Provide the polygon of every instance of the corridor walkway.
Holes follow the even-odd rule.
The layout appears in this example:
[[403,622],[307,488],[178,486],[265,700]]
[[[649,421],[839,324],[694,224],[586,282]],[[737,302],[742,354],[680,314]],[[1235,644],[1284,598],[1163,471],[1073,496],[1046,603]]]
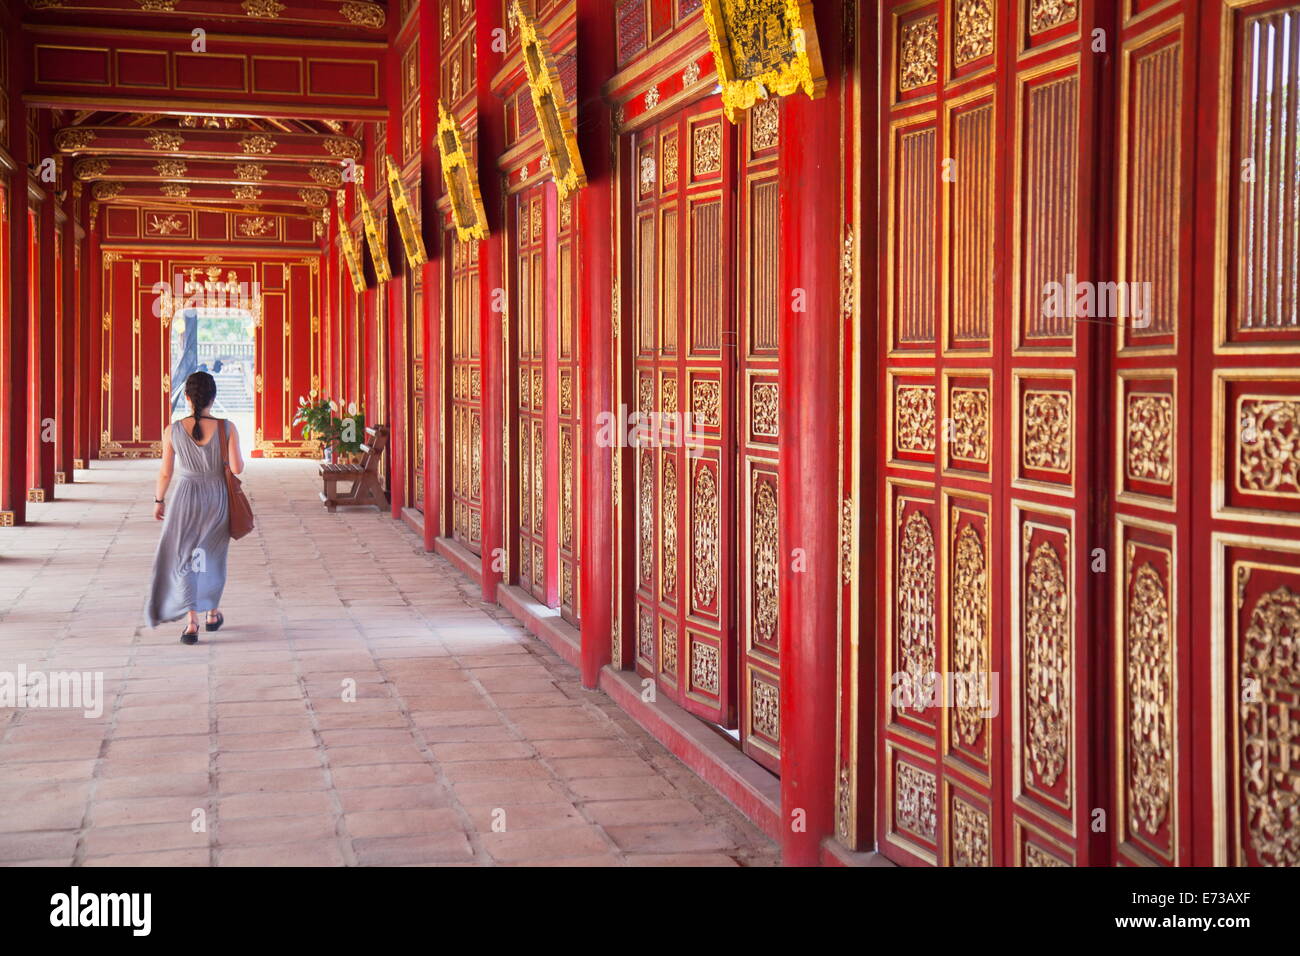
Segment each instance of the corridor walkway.
[[408,528],[370,509],[326,514],[318,502],[314,462],[256,460],[245,476],[260,526],[252,536],[232,544],[225,627],[190,648],[179,643],[180,622],[151,631],[139,622],[158,526],[151,515],[155,462],[97,462],[52,503],[29,506],[33,526],[0,530],[0,672],[102,672],[106,703],[98,719],[76,710],[0,708],[0,862],[9,865],[770,865],[778,861],[775,845],[598,692],[582,691],[575,671],[501,610],[481,604],[475,588],[441,558],[426,554]]

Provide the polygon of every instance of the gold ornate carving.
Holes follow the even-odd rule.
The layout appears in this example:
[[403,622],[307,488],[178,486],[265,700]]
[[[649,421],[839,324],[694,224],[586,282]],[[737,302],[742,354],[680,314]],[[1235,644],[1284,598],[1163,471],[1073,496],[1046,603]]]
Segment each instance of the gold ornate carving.
[[349,0],[340,5],[340,13],[352,24],[376,29],[384,27],[386,19],[384,8],[374,3],[360,2]]
[[689,640],[691,664],[691,687],[716,696],[719,689],[719,649],[713,646],[694,639]]
[[1024,467],[1066,473],[1071,471],[1071,397],[1069,392],[1027,390],[1024,397],[1022,456]]
[[837,789],[836,826],[840,840],[846,843],[850,840],[850,827],[852,811],[852,790],[850,773],[847,765],[841,765],[838,776]]
[[[1023,756],[1026,780],[1049,788],[1054,786],[1066,766],[1069,751],[1070,703],[1072,699],[1069,595],[1067,582],[1060,558],[1052,545],[1043,540],[1034,551],[1027,568],[1022,635],[1025,665],[1024,689],[1026,746]],[[1024,530],[1027,548],[1031,531],[1027,524]]]
[[753,152],[774,148],[779,145],[780,135],[780,105],[778,99],[768,99],[759,101],[753,108],[750,115],[751,147]]
[[894,815],[896,827],[930,841],[935,839],[937,824],[936,776],[911,764],[899,761],[896,765],[896,778]]
[[935,387],[930,385],[900,385],[895,392],[895,439],[897,451],[933,452],[935,448]]
[[675,377],[665,377],[661,384],[661,410],[666,415],[676,414],[678,410],[677,394],[677,382]]
[[753,479],[752,533],[753,623],[756,637],[770,644],[776,642],[779,602],[778,508],[775,488],[770,480],[765,480],[755,473]]
[[512,12],[519,29],[522,58],[527,76],[532,100],[545,147],[553,170],[553,176],[561,201],[566,200],[572,192],[586,185],[587,180],[559,73],[546,36],[532,17],[520,4],[514,3]]
[[88,148],[97,136],[93,130],[73,127],[60,130],[55,136],[55,144],[57,149],[64,152],[69,152]]
[[74,174],[76,179],[85,181],[101,177],[110,170],[110,161],[106,158],[94,157],[81,160],[74,166]]
[[[911,688],[928,687],[936,670],[935,571],[935,544],[931,524],[922,512],[915,510],[908,515],[903,527],[898,556],[898,578],[896,596],[897,645],[899,670],[906,674]],[[920,713],[924,708],[918,704],[916,710]],[[900,500],[900,513],[904,503]]]
[[1237,470],[1239,487],[1246,491],[1293,495],[1300,492],[1300,401],[1282,396],[1253,396],[1242,398],[1239,403],[1239,452]]
[[640,191],[642,196],[650,195],[653,191],[656,178],[656,164],[653,155],[646,154],[641,157],[640,168]]
[[[310,165],[307,170],[311,179],[323,186],[334,188],[342,185],[342,176],[340,171],[332,167],[323,165]],[[254,167],[259,169],[262,167]]]
[[259,237],[268,234],[274,230],[274,221],[264,217],[258,216],[240,220],[238,230],[241,234],[251,237]]
[[187,165],[184,160],[176,159],[163,159],[158,161],[154,165],[154,169],[160,178],[181,178],[187,175]]
[[662,142],[663,183],[666,188],[676,183],[678,176],[678,144],[675,136],[665,138]]
[[718,559],[719,541],[719,503],[717,482],[712,470],[707,464],[701,463],[696,466],[692,492],[693,578],[693,590],[696,609],[703,609],[711,607],[716,597],[719,571]]
[[676,459],[670,454],[665,454],[662,459],[661,522],[661,553],[662,557],[661,590],[663,596],[669,598],[676,596],[677,570],[677,530],[678,488]]
[[1295,758],[1300,746],[1300,673],[1297,669],[1300,635],[1300,597],[1288,587],[1282,586],[1259,596],[1251,611],[1240,649],[1242,687],[1254,689],[1240,704],[1239,729],[1241,740],[1241,784],[1244,792],[1246,829],[1257,861],[1268,866],[1300,866],[1300,762]]
[[247,182],[254,182],[263,180],[266,176],[268,171],[266,167],[255,163],[236,163],[234,166],[234,173],[236,179]]
[[991,867],[990,840],[990,823],[987,814],[960,799],[954,799],[952,805],[952,865],[958,867]]
[[660,672],[675,676],[678,670],[677,657],[677,634],[671,622],[663,618],[660,629]]
[[232,187],[232,193],[235,199],[246,201],[250,201],[258,199],[261,195],[262,189],[255,185],[247,184]]
[[654,621],[650,613],[644,608],[638,608],[638,656],[648,662],[654,662]]
[[1174,411],[1172,397],[1167,393],[1134,393],[1128,394],[1126,406],[1126,471],[1129,478],[1169,485],[1173,478],[1173,431]]
[[[980,688],[989,663],[989,594],[986,556],[980,536],[972,525],[967,524],[957,533],[955,543],[950,617],[952,625],[951,639],[952,671],[972,681],[969,687]],[[975,700],[958,701],[954,710],[953,725],[959,740],[968,747],[975,744],[984,725],[984,710]]]
[[938,15],[931,15],[915,19],[900,26],[899,47],[899,91],[904,92],[933,83],[938,79]]
[[985,463],[989,460],[988,424],[990,414],[988,389],[954,387],[951,394],[953,426],[951,451],[954,458]]
[[573,528],[574,524],[574,461],[572,437],[566,429],[560,432],[561,503],[560,525],[561,547],[572,550],[574,542]]
[[644,103],[646,111],[653,110],[660,103],[660,93],[657,85],[651,85],[644,96]]
[[1149,562],[1133,571],[1134,546],[1130,543],[1126,647],[1127,669],[1128,747],[1127,774],[1129,826],[1135,833],[1142,826],[1152,836],[1158,832],[1167,815],[1173,781],[1172,766],[1173,700],[1172,677],[1172,649],[1168,595],[1161,577]]
[[780,725],[779,696],[778,688],[768,681],[760,680],[757,672],[751,672],[751,726],[754,731],[773,741],[779,740]]
[[994,48],[994,19],[990,0],[959,0],[956,10],[956,28],[954,48],[954,62],[959,66],[991,54]]
[[286,9],[286,5],[275,0],[243,0],[240,6],[249,17],[271,19],[277,18],[282,11]]
[[722,169],[722,129],[720,123],[700,124],[693,129],[692,140],[692,170],[695,178],[716,173]]
[[1029,867],[1068,867],[1067,863],[1032,843],[1024,843],[1024,866]]
[[348,158],[355,160],[361,157],[361,145],[356,139],[345,137],[331,137],[324,140],[322,144],[323,148],[332,156],[339,159]]
[[840,529],[841,572],[843,584],[851,583],[853,576],[854,554],[853,541],[854,519],[854,508],[852,499],[846,498],[842,502]]
[[701,69],[698,61],[692,60],[687,66],[682,74],[683,88],[688,88],[700,80],[701,73]]
[[162,216],[158,215],[151,215],[147,222],[147,228],[152,233],[165,236],[181,231],[184,227],[184,223],[175,215]]
[[245,135],[237,142],[245,155],[266,155],[277,149],[277,142],[271,137],[262,133]]
[[640,578],[642,585],[648,585],[653,576],[655,548],[654,535],[654,516],[653,509],[655,477],[652,452],[641,451],[640,484],[638,491]]
[[465,151],[460,124],[440,101],[437,140],[454,223],[460,240],[487,239],[489,234],[486,215],[477,178],[476,168]]
[[165,183],[159,187],[162,194],[172,198],[187,198],[189,194],[190,188],[188,185],[180,183]]
[[1077,17],[1077,0],[1031,0],[1029,11],[1029,31],[1031,35],[1042,33],[1068,22],[1074,21]]
[[779,434],[779,393],[777,384],[768,382],[759,382],[754,384],[752,389],[751,430],[756,437],[777,438]]
[[402,180],[399,168],[390,156],[385,155],[386,172],[389,191],[389,199],[402,241],[405,255],[409,266],[415,268],[427,262],[427,256],[423,240]]
[[314,188],[304,188],[298,190],[299,198],[309,205],[320,207],[328,205],[329,199],[329,195],[324,189]]
[[719,426],[721,421],[721,393],[720,384],[713,380],[704,379],[692,382],[692,410],[702,424],[709,426]]
[[704,18],[722,91],[724,109],[731,122],[737,122],[737,113],[772,95],[787,96],[801,89],[812,98],[821,97],[826,85],[810,0],[704,0]]
[[155,151],[169,151],[174,152],[180,149],[184,142],[183,137],[179,134],[171,133],[160,130],[152,130],[145,138],[146,143]]
[[92,190],[92,194],[96,200],[103,201],[108,201],[113,199],[120,195],[124,189],[124,184],[117,181],[101,181],[94,184]]

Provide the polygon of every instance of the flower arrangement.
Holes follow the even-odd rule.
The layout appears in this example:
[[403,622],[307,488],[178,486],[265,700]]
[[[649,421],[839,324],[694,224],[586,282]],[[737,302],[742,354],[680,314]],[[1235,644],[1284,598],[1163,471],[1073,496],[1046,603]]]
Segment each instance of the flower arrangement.
[[338,457],[350,458],[360,454],[365,435],[364,413],[360,412],[355,403],[349,403],[344,414],[341,404],[336,400],[324,398],[314,390],[306,397],[300,396],[297,411],[292,424],[303,426],[304,439],[320,441],[325,459],[331,461]]

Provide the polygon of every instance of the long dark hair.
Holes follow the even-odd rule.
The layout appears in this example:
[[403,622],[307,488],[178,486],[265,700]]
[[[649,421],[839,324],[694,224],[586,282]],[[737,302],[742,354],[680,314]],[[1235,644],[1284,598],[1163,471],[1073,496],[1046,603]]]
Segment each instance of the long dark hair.
[[215,399],[217,392],[216,382],[212,375],[203,371],[196,371],[187,377],[185,385],[185,394],[192,406],[194,414],[194,422],[192,434],[196,441],[202,441],[202,432],[200,427],[201,411],[211,405]]

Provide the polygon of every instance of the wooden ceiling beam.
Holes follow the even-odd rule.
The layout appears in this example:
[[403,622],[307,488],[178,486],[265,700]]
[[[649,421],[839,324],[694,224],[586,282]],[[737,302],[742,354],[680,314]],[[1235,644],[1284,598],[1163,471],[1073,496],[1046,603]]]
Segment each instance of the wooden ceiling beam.
[[357,161],[362,157],[362,146],[359,140],[346,136],[237,130],[189,129],[110,126],[69,126],[58,130],[54,137],[55,148],[62,154],[80,156],[140,157],[213,160],[271,162],[284,161],[342,165],[346,160]]

